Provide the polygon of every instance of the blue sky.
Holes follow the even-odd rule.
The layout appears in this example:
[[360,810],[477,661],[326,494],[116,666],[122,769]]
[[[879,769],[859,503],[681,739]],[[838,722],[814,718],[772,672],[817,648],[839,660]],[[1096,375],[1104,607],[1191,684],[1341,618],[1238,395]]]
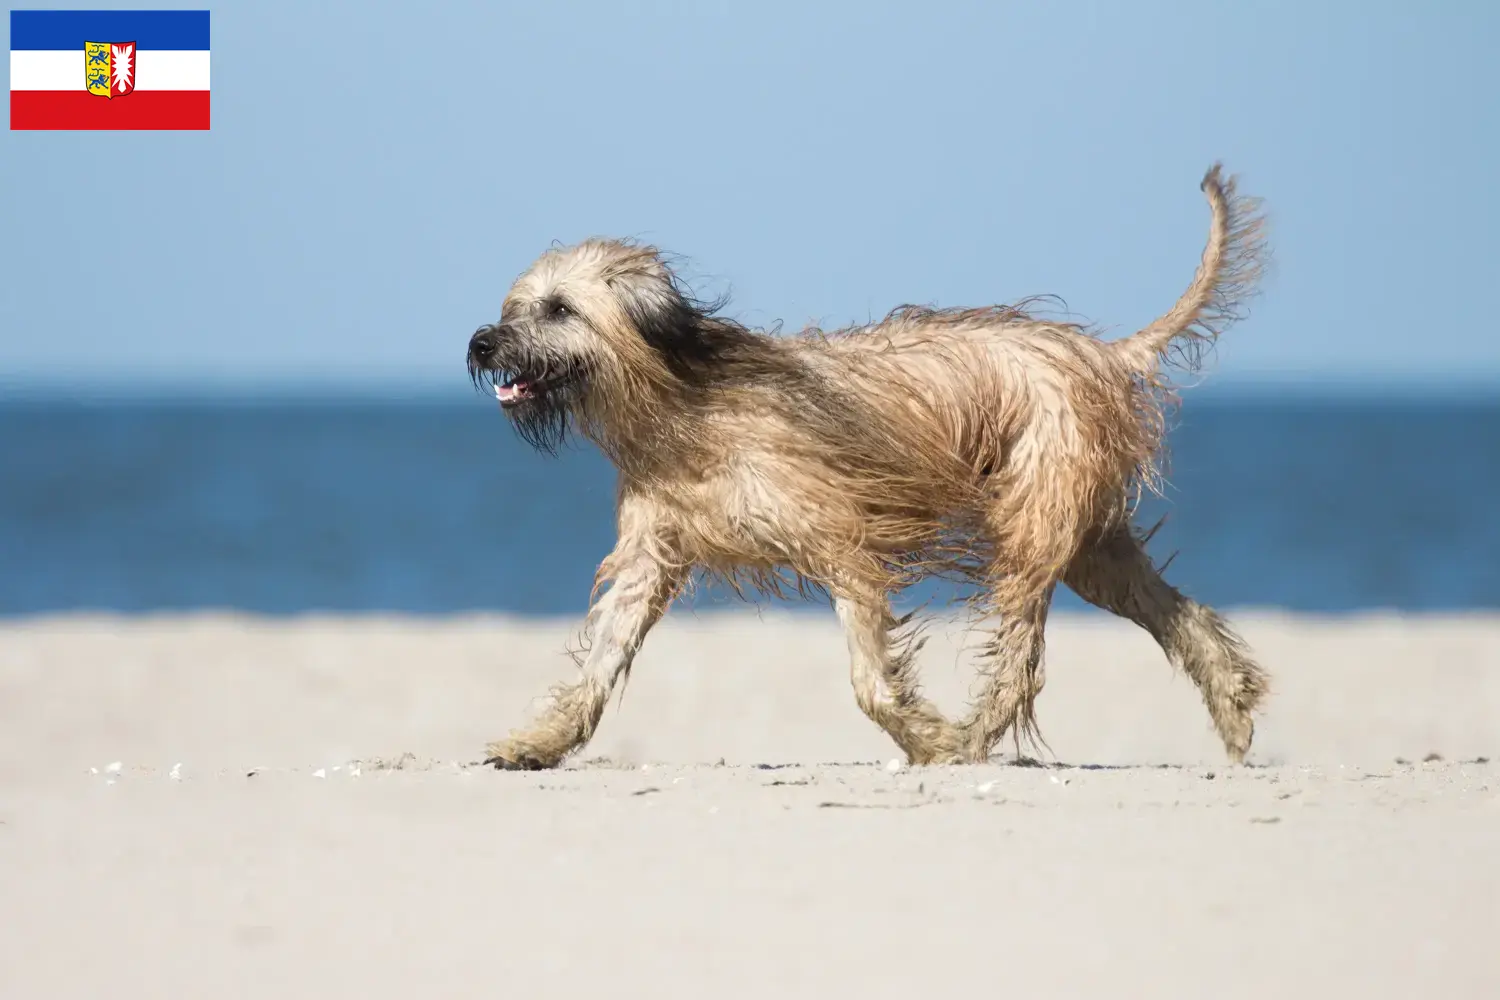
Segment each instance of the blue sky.
[[461,357],[469,332],[495,315],[507,285],[547,244],[597,234],[640,236],[687,258],[699,289],[732,292],[731,313],[753,324],[862,321],[904,301],[975,305],[1055,292],[1082,316],[1123,334],[1167,307],[1189,279],[1207,228],[1198,178],[1219,157],[1271,210],[1277,267],[1253,315],[1222,342],[1210,382],[1296,381],[1319,385],[1500,385],[1500,334],[1493,324],[1500,208],[1493,179],[1500,146],[1500,8],[1490,4],[1361,2],[906,3],[296,3],[259,1],[212,6],[213,130],[206,133],[4,133],[0,174],[0,387],[165,391],[223,385],[254,393],[303,386],[468,393]]

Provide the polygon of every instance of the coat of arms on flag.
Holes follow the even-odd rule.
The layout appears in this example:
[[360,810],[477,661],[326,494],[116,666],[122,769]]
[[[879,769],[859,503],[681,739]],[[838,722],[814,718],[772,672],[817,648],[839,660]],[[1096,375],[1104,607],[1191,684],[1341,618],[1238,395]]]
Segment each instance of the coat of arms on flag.
[[210,129],[210,11],[204,10],[11,10],[10,15],[10,129],[15,130],[107,130]]
[[121,43],[85,42],[85,70],[87,89],[91,94],[108,98],[130,94],[134,89],[136,65],[136,43],[132,41]]

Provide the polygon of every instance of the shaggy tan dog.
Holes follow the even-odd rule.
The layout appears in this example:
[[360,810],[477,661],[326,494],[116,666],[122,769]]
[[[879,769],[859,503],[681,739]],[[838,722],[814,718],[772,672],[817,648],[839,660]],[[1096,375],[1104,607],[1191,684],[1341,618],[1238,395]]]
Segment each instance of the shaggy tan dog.
[[[915,763],[983,762],[1008,729],[1037,742],[1034,702],[1043,686],[1043,628],[1054,588],[1060,580],[1090,602],[1140,624],[1197,684],[1230,758],[1242,761],[1253,736],[1252,714],[1267,688],[1266,676],[1216,612],[1178,593],[1157,573],[1129,519],[1141,488],[1155,488],[1171,392],[1161,369],[1171,351],[1189,368],[1254,292],[1264,257],[1263,221],[1215,165],[1201,182],[1213,214],[1207,245],[1192,283],[1171,310],[1130,337],[1108,343],[1076,325],[1040,320],[1013,306],[945,310],[903,305],[875,325],[782,338],[747,329],[690,297],[654,247],[597,239],[544,253],[508,291],[498,323],[479,328],[469,343],[468,366],[475,380],[488,382],[524,439],[549,451],[574,431],[596,443],[618,467],[618,543],[599,568],[578,681],[557,687],[535,724],[489,746],[490,762],[501,768],[553,767],[590,738],[613,691],[647,634],[694,571],[776,592],[786,582],[828,593],[847,634],[856,701]],[[917,643],[889,608],[893,592],[933,574],[973,584],[982,610],[999,618],[985,644],[982,689],[965,719],[949,721],[918,690],[912,662]]]

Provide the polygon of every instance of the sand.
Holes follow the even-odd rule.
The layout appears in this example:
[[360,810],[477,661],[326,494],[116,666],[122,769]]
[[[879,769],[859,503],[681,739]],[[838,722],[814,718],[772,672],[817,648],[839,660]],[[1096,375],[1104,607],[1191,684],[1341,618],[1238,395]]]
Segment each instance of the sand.
[[[1038,713],[1054,754],[1043,765],[889,770],[895,749],[854,707],[842,639],[828,615],[675,614],[649,638],[630,684],[579,761],[554,773],[496,773],[473,763],[570,664],[559,654],[574,622],[461,619],[52,618],[0,625],[0,997],[697,997],[908,997],[959,991],[1006,997],[1494,997],[1500,971],[1500,618],[1235,616],[1277,683],[1248,768],[1227,767],[1196,694],[1140,631],[1098,616],[1056,618],[1049,628],[1049,677]],[[940,631],[921,658],[931,694],[956,708],[970,682],[961,633]]]

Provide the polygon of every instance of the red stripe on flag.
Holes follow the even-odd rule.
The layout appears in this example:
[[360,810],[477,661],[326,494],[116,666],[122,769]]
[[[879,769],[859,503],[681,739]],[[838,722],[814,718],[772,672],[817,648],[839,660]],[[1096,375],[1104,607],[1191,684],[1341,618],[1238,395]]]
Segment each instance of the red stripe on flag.
[[136,91],[120,97],[106,98],[83,91],[11,91],[10,130],[205,130],[210,128],[210,91]]

